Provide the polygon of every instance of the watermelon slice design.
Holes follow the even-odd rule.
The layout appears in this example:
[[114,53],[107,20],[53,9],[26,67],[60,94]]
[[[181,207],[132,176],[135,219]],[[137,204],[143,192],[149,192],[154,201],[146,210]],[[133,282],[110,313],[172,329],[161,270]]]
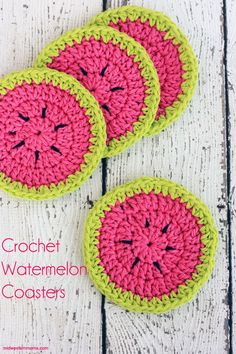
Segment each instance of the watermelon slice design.
[[42,52],[37,60],[36,65],[40,67],[46,65],[50,68],[70,74],[83,84],[94,96],[98,101],[103,112],[106,123],[107,133],[107,156],[111,156],[120,152],[132,144],[148,131],[154,119],[159,99],[159,88],[157,76],[154,67],[145,50],[131,38],[112,29],[99,27],[91,28],[87,29],[78,29],[59,38],[47,46]]
[[181,303],[189,300],[206,279],[212,268],[212,259],[215,253],[216,233],[213,222],[205,206],[182,187],[168,181],[148,178],[143,178],[118,189],[102,198],[90,215],[84,243],[85,259],[88,265],[91,277],[100,290],[112,300],[132,310],[154,312],[163,312],[175,307]]
[[91,22],[91,24],[102,25],[108,25],[116,29],[129,35],[141,44],[147,51],[154,64],[157,71],[160,83],[161,95],[160,102],[156,116],[156,120],[151,129],[149,134],[158,133],[180,115],[180,114],[186,107],[193,93],[197,78],[197,63],[193,52],[186,38],[172,21],[162,13],[134,6],[126,6],[117,9],[109,10],[96,16]]
[[[0,132],[1,137],[0,152],[0,168],[2,179],[2,187],[7,190],[12,188],[12,193],[19,191],[19,196],[34,197],[38,199],[53,196],[67,192],[79,185],[91,172],[97,165],[104,149],[105,137],[103,118],[95,100],[77,81],[64,74],[50,70],[38,71],[33,69],[19,73],[12,74],[2,80],[0,87],[1,91],[0,100]],[[93,154],[97,154],[92,163],[88,165]],[[10,184],[6,182],[7,177],[11,180]]]

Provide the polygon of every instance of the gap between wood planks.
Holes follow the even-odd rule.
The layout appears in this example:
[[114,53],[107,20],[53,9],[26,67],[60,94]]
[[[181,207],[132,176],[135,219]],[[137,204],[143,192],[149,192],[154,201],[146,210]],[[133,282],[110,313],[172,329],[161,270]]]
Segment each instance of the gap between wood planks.
[[[229,278],[228,299],[229,312],[228,323],[229,336],[228,353],[233,354],[233,343],[232,345],[233,327],[232,319],[233,311],[233,296],[232,292],[233,288],[232,283],[232,248],[231,241],[232,243],[231,202],[231,187],[232,189],[231,180],[231,133],[230,114],[229,99],[228,90],[229,90],[227,57],[228,53],[228,40],[227,17],[227,0],[223,0],[222,4],[223,24],[223,41],[224,45],[223,58],[223,67],[224,89],[224,97],[225,103],[224,107],[225,121],[225,132],[226,160],[226,169],[227,173],[226,180],[226,195],[227,211],[228,251]],[[107,334],[106,317],[105,302],[106,300],[104,295],[102,295],[101,305],[102,321],[102,353],[105,354],[107,353]],[[106,194],[107,188],[107,157],[102,160],[102,195]],[[107,0],[103,0],[103,12],[108,8]],[[123,4],[126,5],[127,1]]]
[[227,24],[228,26],[227,18],[227,0],[223,0],[222,6],[223,20],[223,40],[224,42],[223,59],[224,97],[225,130],[226,162],[226,193],[227,215],[227,232],[228,238],[227,242],[228,250],[229,281],[228,294],[227,293],[228,300],[229,312],[228,323],[229,339],[228,350],[229,354],[233,354],[233,323],[232,319],[233,313],[233,292],[232,277],[232,229],[231,216],[232,218],[231,209],[231,187],[232,189],[231,180],[231,129],[230,116],[229,97],[228,66],[227,58],[228,54],[228,31]]

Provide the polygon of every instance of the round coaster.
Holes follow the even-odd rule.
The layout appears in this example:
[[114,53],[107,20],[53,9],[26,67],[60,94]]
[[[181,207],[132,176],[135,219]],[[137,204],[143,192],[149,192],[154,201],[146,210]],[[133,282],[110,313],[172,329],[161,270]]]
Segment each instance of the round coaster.
[[148,135],[159,133],[177,118],[186,108],[193,94],[197,79],[197,62],[193,51],[189,44],[187,39],[177,26],[166,16],[162,13],[140,7],[132,6],[126,6],[117,9],[109,10],[96,16],[91,22],[91,24],[102,25],[108,25],[122,32],[126,33],[137,41],[142,44],[149,54],[156,68],[159,78],[161,90],[161,95],[160,102],[156,116],[156,119],[150,130]]
[[105,126],[103,116],[95,99],[78,81],[68,75],[49,69],[40,70],[28,69],[20,72],[13,73],[0,80],[0,134],[1,138],[0,149],[0,188],[19,197],[33,199],[44,199],[58,197],[79,187],[91,174],[98,164],[103,154],[106,140]]
[[137,43],[130,37],[108,27],[99,27],[95,26],[89,28],[77,29],[62,36],[51,43],[43,50],[36,61],[36,66],[41,67],[45,66],[65,72],[73,76],[78,80],[92,93],[99,103],[105,117],[107,132],[107,148],[105,152],[105,156],[109,157],[119,153],[127,148],[143,136],[149,129],[154,120],[159,100],[159,84],[155,68],[148,55],[141,45]]
[[207,207],[192,194],[178,184],[162,179],[144,177],[117,188],[103,196],[96,204],[90,213],[86,224],[84,242],[84,257],[91,279],[99,290],[113,302],[131,311],[161,313],[175,308],[191,300],[208,278],[213,268],[217,242],[217,234],[212,217]]

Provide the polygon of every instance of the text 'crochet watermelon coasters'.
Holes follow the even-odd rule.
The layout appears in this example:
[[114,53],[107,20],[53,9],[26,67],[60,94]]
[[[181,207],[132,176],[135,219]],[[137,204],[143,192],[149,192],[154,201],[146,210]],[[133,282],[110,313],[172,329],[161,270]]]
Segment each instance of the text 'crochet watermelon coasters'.
[[80,186],[91,174],[98,164],[103,154],[106,140],[106,134],[103,116],[95,99],[78,81],[68,75],[49,69],[40,70],[28,69],[20,72],[13,73],[0,80],[0,187],[18,197],[33,199],[44,199],[57,197],[72,191]]
[[162,13],[140,7],[132,6],[126,6],[116,9],[107,11],[96,16],[91,22],[92,25],[108,25],[122,32],[126,33],[137,41],[142,44],[149,54],[156,68],[159,78],[161,90],[161,97],[155,121],[148,135],[159,133],[177,118],[186,108],[193,94],[197,79],[197,62],[193,51],[189,44],[187,39],[177,26],[166,16]]
[[163,179],[144,177],[119,187],[108,193],[98,201],[90,213],[86,224],[84,242],[84,257],[91,279],[102,293],[115,303],[131,311],[161,313],[175,308],[191,300],[195,294],[208,278],[213,268],[217,242],[217,234],[212,217],[207,207],[192,194],[179,185]]
[[107,130],[107,148],[105,154],[108,157],[119,153],[127,148],[143,136],[150,128],[154,120],[159,100],[159,84],[155,68],[147,53],[141,45],[128,36],[108,27],[99,27],[95,26],[90,28],[76,29],[62,36],[51,43],[45,48],[39,56],[36,62],[36,66],[41,67],[45,66],[65,72],[73,76],[78,80],[92,93],[99,103],[105,118]]

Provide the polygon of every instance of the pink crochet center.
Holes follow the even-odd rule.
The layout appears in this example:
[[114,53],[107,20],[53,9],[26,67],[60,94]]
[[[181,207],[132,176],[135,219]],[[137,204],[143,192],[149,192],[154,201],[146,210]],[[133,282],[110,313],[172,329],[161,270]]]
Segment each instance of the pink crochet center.
[[200,262],[201,250],[204,246],[201,242],[201,233],[198,218],[192,215],[191,210],[187,209],[185,203],[181,203],[180,198],[173,200],[169,195],[165,196],[152,192],[147,195],[143,192],[132,197],[127,197],[123,203],[117,201],[115,206],[111,206],[111,210],[105,212],[105,216],[102,220],[102,225],[99,231],[98,244],[100,264],[109,278],[110,282],[114,282],[117,288],[122,288],[123,291],[129,291],[149,300],[155,297],[161,298],[163,294],[169,295],[171,291],[178,292],[178,285],[184,285],[187,279],[192,279],[192,274],[197,272],[196,267]]
[[102,39],[96,41],[92,36],[89,40],[83,39],[80,44],[74,42],[73,46],[66,45],[65,49],[60,51],[58,56],[53,58],[52,63],[48,67],[65,72],[73,76],[78,80],[92,93],[99,103],[105,118],[107,130],[107,144],[114,138],[118,139],[129,131],[133,133],[133,124],[138,121],[142,111],[145,107],[144,101],[146,96],[145,91],[147,88],[144,84],[145,82],[140,72],[139,63],[134,63],[134,56],[128,56],[126,50],[121,50],[119,44],[114,45],[111,41],[104,43]]
[[84,156],[89,150],[90,143],[89,139],[92,137],[89,119],[86,115],[85,109],[80,107],[74,96],[68,91],[61,90],[59,86],[55,87],[51,84],[47,84],[43,82],[39,85],[35,83],[18,85],[12,90],[8,90],[7,94],[0,97],[0,171],[13,180],[25,184],[29,187],[38,187],[44,185],[48,186],[52,183],[58,184],[61,181],[65,181],[68,176],[80,170],[81,164],[84,164]]
[[181,85],[184,81],[183,77],[184,71],[182,67],[183,65],[180,59],[179,46],[174,44],[172,39],[164,39],[167,32],[157,30],[156,25],[152,26],[150,25],[149,21],[142,23],[140,18],[133,22],[127,18],[125,22],[119,20],[117,24],[110,22],[110,26],[120,31],[128,34],[141,44],[142,44],[149,54],[154,64],[158,74],[160,83],[161,93],[160,102],[156,117],[157,120],[162,115],[166,116],[166,108],[171,106],[177,100],[179,95],[182,94]]

